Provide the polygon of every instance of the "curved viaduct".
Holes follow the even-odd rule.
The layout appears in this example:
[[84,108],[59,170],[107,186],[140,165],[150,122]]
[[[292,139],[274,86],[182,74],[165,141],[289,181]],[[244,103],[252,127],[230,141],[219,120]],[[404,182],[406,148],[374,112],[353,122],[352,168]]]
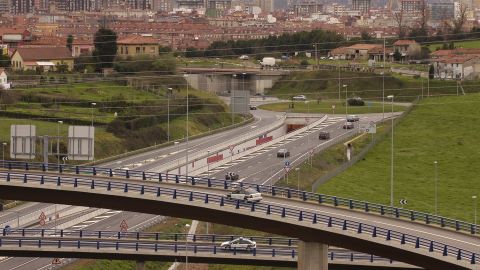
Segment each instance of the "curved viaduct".
[[330,245],[380,256],[428,269],[480,269],[477,261],[478,255],[469,250],[461,249],[414,235],[399,233],[393,229],[378,227],[329,216],[324,214],[261,203],[252,204],[226,200],[222,195],[155,186],[149,183],[141,184],[101,179],[94,177],[87,179],[71,178],[62,176],[58,177],[9,173],[0,173],[0,198],[78,205],[124,210],[193,219],[268,232],[285,236],[298,238],[304,242],[299,244],[299,269],[309,269],[309,265],[326,265],[326,249],[324,245]]

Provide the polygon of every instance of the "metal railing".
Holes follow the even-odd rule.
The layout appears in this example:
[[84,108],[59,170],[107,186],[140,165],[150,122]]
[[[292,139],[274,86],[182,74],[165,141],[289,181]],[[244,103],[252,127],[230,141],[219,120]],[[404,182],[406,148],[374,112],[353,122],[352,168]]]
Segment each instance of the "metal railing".
[[474,235],[480,235],[479,225],[423,212],[388,206],[380,204],[328,195],[292,189],[290,188],[255,184],[244,181],[240,183],[236,183],[229,180],[214,179],[202,177],[187,176],[172,174],[168,174],[135,170],[127,170],[88,166],[77,166],[57,164],[29,163],[17,161],[1,161],[0,165],[3,164],[5,169],[12,170],[38,170],[44,172],[99,176],[114,178],[136,179],[180,184],[197,185],[223,189],[227,190],[237,186],[247,186],[255,188],[259,192],[276,197],[282,197],[301,200],[307,202],[314,202],[319,204],[346,208],[352,210],[356,210],[396,218],[400,218],[412,221],[421,222],[428,225],[434,225],[444,228],[448,228],[460,232],[465,232]]
[[[3,185],[14,182],[21,185],[27,185],[31,183],[41,186],[45,189],[50,188],[57,190],[63,186],[93,193],[97,191],[136,194],[140,197],[156,198],[167,197],[175,200],[204,202],[204,204],[217,205],[221,208],[228,208],[238,213],[240,210],[265,213],[264,217],[275,216],[285,220],[297,222],[338,229],[345,231],[352,231],[358,234],[369,235],[374,238],[386,241],[397,242],[402,245],[408,244],[416,249],[422,249],[452,257],[458,260],[465,260],[475,265],[479,254],[425,238],[399,232],[392,230],[355,221],[348,220],[314,212],[263,203],[252,203],[235,200],[230,200],[221,195],[171,188],[148,185],[148,181],[144,184],[119,182],[114,180],[94,179],[16,173],[2,172],[0,176]],[[305,199],[306,193],[300,193]]]

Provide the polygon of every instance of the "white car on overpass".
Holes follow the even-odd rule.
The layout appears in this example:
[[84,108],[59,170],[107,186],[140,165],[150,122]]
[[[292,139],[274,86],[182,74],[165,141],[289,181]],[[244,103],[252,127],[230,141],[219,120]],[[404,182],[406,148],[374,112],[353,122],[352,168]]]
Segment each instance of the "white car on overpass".
[[233,240],[224,242],[220,244],[220,246],[225,249],[230,249],[230,250],[234,249],[239,250],[248,250],[256,248],[256,242],[246,238],[240,237]]

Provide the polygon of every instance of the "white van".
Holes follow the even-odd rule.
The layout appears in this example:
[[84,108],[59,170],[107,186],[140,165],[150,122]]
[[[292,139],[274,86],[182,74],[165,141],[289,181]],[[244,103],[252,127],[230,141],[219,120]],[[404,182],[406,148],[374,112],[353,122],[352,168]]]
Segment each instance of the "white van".
[[225,196],[229,199],[240,200],[251,202],[258,202],[262,200],[262,196],[261,193],[252,188],[237,188],[229,194]]

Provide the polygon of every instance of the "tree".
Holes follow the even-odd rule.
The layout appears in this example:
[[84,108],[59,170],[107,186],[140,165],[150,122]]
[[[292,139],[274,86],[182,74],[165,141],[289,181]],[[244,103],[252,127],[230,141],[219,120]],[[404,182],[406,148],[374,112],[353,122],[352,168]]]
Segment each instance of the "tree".
[[397,24],[397,33],[399,38],[401,39],[405,37],[406,33],[404,22],[403,10],[402,10],[395,13],[394,14],[394,18]]
[[72,46],[74,38],[73,37],[70,33],[67,38],[67,42],[66,46],[71,52],[72,50]]
[[361,37],[362,43],[372,43],[373,39],[373,37],[368,32],[364,30],[364,31],[361,32]]
[[435,73],[434,66],[432,65],[430,65],[429,70],[429,79],[434,79],[434,71]]
[[10,63],[10,58],[5,53],[5,55],[0,52],[0,67],[10,67],[11,61]]
[[[463,31],[464,24],[466,23],[467,19],[466,10],[467,12],[467,6],[463,4],[460,4],[460,8],[459,9],[458,14],[453,21],[452,33],[457,34],[462,33]],[[452,38],[456,39],[460,39],[462,37],[455,36]]]
[[100,28],[95,34],[94,40],[95,48],[93,53],[96,63],[96,67],[98,71],[104,68],[110,68],[113,66],[113,62],[116,56],[117,52],[117,36],[115,32],[109,29],[104,28]]
[[395,51],[393,55],[394,60],[396,61],[400,61],[402,57],[402,56],[398,49],[396,50]]

